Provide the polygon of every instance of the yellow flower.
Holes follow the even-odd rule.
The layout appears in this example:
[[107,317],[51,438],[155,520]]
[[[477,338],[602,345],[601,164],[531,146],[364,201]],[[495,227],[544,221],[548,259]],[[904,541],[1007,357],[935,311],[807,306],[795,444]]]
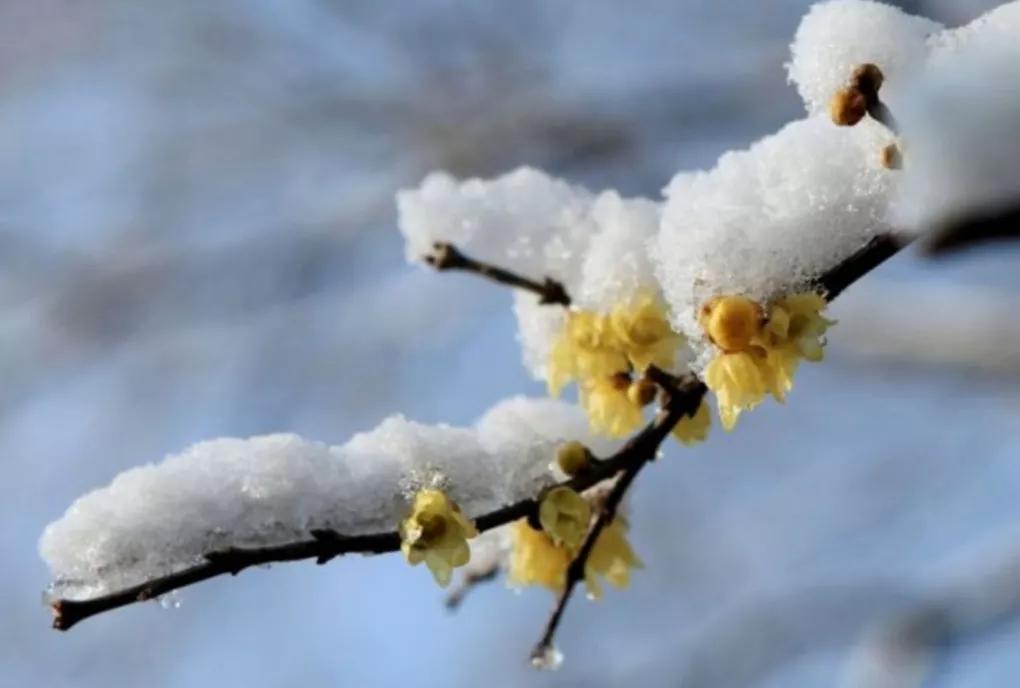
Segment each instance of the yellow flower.
[[629,377],[624,375],[617,375],[610,377],[601,377],[585,380],[580,389],[580,401],[588,416],[590,425],[593,430],[615,437],[625,436],[640,426],[643,420],[642,407],[634,401],[628,393],[630,385]]
[[708,365],[705,372],[705,383],[716,395],[720,419],[725,430],[732,430],[741,412],[752,408],[762,401],[766,393],[766,374],[768,370],[765,357],[747,352],[720,353]]
[[545,587],[555,592],[562,590],[565,584],[567,571],[571,558],[570,554],[565,548],[557,546],[544,531],[532,528],[524,518],[511,524],[510,529],[512,543],[507,574],[508,580],[512,585],[521,586],[536,585]]
[[787,340],[801,357],[813,362],[821,361],[823,357],[824,336],[830,326],[835,325],[836,321],[826,319],[821,314],[828,302],[820,295],[813,292],[807,292],[786,297],[778,302],[775,307],[784,309],[788,315]]
[[622,516],[618,516],[603,529],[592,550],[585,568],[585,582],[589,595],[595,599],[600,599],[603,593],[597,577],[602,577],[610,584],[618,588],[624,588],[629,585],[631,569],[643,567],[642,563],[633,550],[626,536],[627,522]]
[[674,332],[668,321],[665,309],[657,298],[649,294],[642,294],[629,305],[622,305],[615,308],[610,315],[610,323],[616,339],[622,346],[631,365],[638,371],[643,371],[652,364],[667,370],[674,366],[676,350],[682,341],[681,336]]
[[820,312],[828,305],[822,296],[814,292],[806,292],[785,297],[774,303],[770,310],[769,319],[756,342],[766,350],[769,372],[766,383],[770,393],[781,402],[792,387],[792,379],[801,359],[817,362],[824,358],[824,337],[827,329],[836,322],[824,318]]
[[707,438],[711,423],[711,418],[707,402],[703,398],[694,416],[685,416],[680,419],[672,431],[673,436],[681,443],[688,446],[703,441]]
[[571,551],[579,547],[588,531],[591,518],[591,507],[587,500],[570,488],[561,486],[549,491],[542,500],[539,507],[539,521],[543,529],[557,545],[562,545]]
[[699,322],[713,343],[721,350],[705,370],[705,384],[715,392],[723,427],[728,430],[734,426],[740,413],[757,405],[768,393],[781,402],[793,386],[793,377],[801,360],[822,361],[825,331],[834,323],[820,316],[827,303],[817,292],[806,292],[787,296],[775,301],[767,311],[751,300],[742,296],[727,296],[714,298],[705,305],[699,314]]
[[449,584],[454,568],[465,565],[470,560],[470,549],[466,540],[478,534],[474,524],[464,516],[457,505],[442,492],[435,489],[423,489],[416,494],[410,515],[400,523],[401,550],[409,564],[416,565],[424,561],[438,584],[444,587]]
[[[523,519],[511,525],[512,548],[509,559],[508,578],[510,584],[518,586],[536,585],[545,587],[557,593],[562,591],[566,581],[567,571],[576,551],[555,543],[547,533],[533,528]],[[602,594],[599,577],[603,578],[613,586],[623,588],[629,584],[630,570],[643,566],[626,538],[626,521],[621,517],[616,517],[600,534],[589,556],[585,570],[585,583],[589,593],[594,598],[600,598]]]
[[558,396],[563,386],[573,380],[582,380],[593,377],[608,377],[628,370],[629,366],[627,358],[615,336],[607,317],[586,311],[573,311],[568,314],[565,326],[553,346],[549,362],[548,385],[551,396]]

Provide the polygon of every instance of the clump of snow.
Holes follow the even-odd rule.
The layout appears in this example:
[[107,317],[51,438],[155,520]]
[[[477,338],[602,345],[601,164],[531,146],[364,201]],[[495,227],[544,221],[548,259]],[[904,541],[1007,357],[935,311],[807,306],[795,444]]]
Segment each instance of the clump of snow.
[[418,262],[431,251],[435,241],[451,242],[472,257],[532,277],[551,277],[568,283],[575,282],[579,273],[581,257],[594,230],[588,215],[593,201],[591,192],[531,168],[523,167],[492,180],[472,179],[460,181],[445,173],[431,173],[417,189],[401,191],[397,197],[400,228],[406,239],[406,257],[411,262]]
[[547,380],[548,362],[555,342],[565,324],[567,313],[565,309],[541,304],[538,296],[527,292],[517,291],[514,295],[513,309],[518,325],[517,338],[521,346],[522,362],[530,374],[537,380]]
[[608,191],[599,195],[592,208],[591,215],[598,231],[591,241],[583,262],[581,278],[574,298],[579,307],[600,312],[609,312],[617,305],[644,291],[655,293],[658,289],[647,248],[648,241],[657,233],[660,221],[661,204],[645,199],[623,199],[616,192]]
[[833,95],[848,84],[855,67],[868,62],[877,65],[886,77],[881,92],[882,100],[892,106],[895,113],[899,93],[905,83],[924,66],[927,56],[926,39],[944,28],[936,22],[908,14],[893,6],[870,0],[832,0],[814,5],[800,23],[791,48],[791,62],[787,65],[790,80],[794,82],[810,114],[826,113]]
[[[577,255],[577,263],[571,271],[575,278],[563,282],[576,308],[606,313],[640,293],[658,293],[659,289],[648,253],[648,242],[659,229],[661,204],[642,198],[625,199],[613,191],[605,191],[594,197],[586,215],[585,225],[591,228],[592,235],[584,252]],[[563,329],[565,314],[564,309],[545,307],[533,294],[519,293],[515,295],[514,308],[525,367],[538,380],[546,379],[547,362],[555,341]]]
[[[606,312],[642,291],[657,292],[646,243],[658,230],[660,204],[647,199],[625,199],[612,190],[596,194],[528,167],[491,180],[472,179],[460,181],[440,172],[428,176],[419,188],[398,193],[399,223],[406,240],[406,254],[409,261],[420,261],[437,241],[450,242],[474,258],[503,267],[535,280],[551,277],[562,283],[578,308]],[[517,292],[514,305],[525,366],[537,379],[544,379],[549,352],[565,321],[562,309],[541,305],[533,294]]]
[[163,461],[122,472],[109,484],[76,500],[62,518],[47,527],[38,546],[54,578],[53,594],[86,599],[199,563],[206,553],[229,547],[265,547],[309,538],[312,529],[330,529],[346,534],[393,531],[406,512],[414,489],[439,485],[472,517],[529,496],[558,477],[552,466],[558,444],[572,438],[603,448],[591,435],[583,413],[576,407],[557,401],[514,398],[497,405],[472,428],[423,425],[396,415],[338,447],[287,434],[205,441]]
[[855,252],[876,235],[891,230],[886,217],[895,174],[880,165],[880,151],[893,137],[882,125],[868,119],[853,127],[838,127],[822,115],[792,123],[743,151],[725,153],[711,171],[678,174],[667,187],[661,229],[652,252],[655,270],[672,313],[673,326],[697,345],[705,343],[696,317],[701,306],[714,295],[742,294],[764,303],[778,295],[802,290],[821,274]]
[[897,217],[900,223],[918,230],[933,229],[973,215],[984,216],[1002,209],[1020,206],[1020,90],[1017,69],[1020,65],[1020,51],[1015,44],[996,44],[985,49],[976,48],[933,67],[912,89],[899,115],[909,142],[902,196],[897,207]]
[[[543,460],[547,462],[546,468],[551,469],[558,478],[566,478],[552,460],[558,447],[567,441],[580,439],[598,456],[608,456],[620,446],[620,440],[592,435],[587,418],[576,406],[551,399],[536,399],[519,396],[502,401],[492,408],[477,422],[476,427],[480,442],[485,450],[497,456],[508,455],[516,456],[528,451],[542,454],[534,461],[521,461],[516,465],[526,471],[536,471]],[[517,476],[509,483],[522,486],[517,495],[508,495],[508,502],[533,493],[538,484],[534,481],[544,479],[544,474],[537,477]]]
[[1016,41],[1020,34],[1020,0],[1015,0],[992,10],[963,27],[946,30],[930,37],[928,41],[929,57],[929,64],[937,65],[953,59],[971,48],[991,44]]

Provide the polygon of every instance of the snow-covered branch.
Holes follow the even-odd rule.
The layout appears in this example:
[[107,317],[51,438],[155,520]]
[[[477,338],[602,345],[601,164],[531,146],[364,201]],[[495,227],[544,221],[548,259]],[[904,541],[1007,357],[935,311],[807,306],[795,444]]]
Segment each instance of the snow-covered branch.
[[[210,549],[200,554],[201,562],[103,595],[81,599],[56,599],[52,604],[55,629],[66,630],[88,617],[140,601],[146,601],[187,586],[225,574],[235,575],[252,566],[311,559],[320,565],[347,553],[376,554],[400,550],[401,538],[395,529],[359,534],[343,534],[338,528],[308,528],[309,537],[267,546],[233,546]],[[104,516],[131,520],[120,525],[133,531],[139,546],[158,556],[161,548],[173,548],[177,551],[161,553],[168,557],[182,557],[181,549],[193,544],[201,529],[192,523],[189,530],[157,532],[153,523],[149,534],[165,539],[145,541],[146,533],[138,526],[142,513],[132,512],[134,508],[158,510],[152,516],[166,515],[154,498],[177,499],[179,509],[197,522],[197,503],[207,500],[200,485],[191,485],[191,492],[173,490],[166,482],[170,468],[188,459],[184,454],[148,471],[164,486],[130,493],[147,503],[136,505],[116,501],[117,484],[81,499],[66,519],[52,525],[44,537],[43,550],[66,559],[75,556],[84,560],[78,566],[95,566],[94,537],[76,547],[67,538],[81,538],[84,527],[102,527],[87,520],[93,505]],[[559,482],[528,478],[528,495],[473,517],[478,531],[484,532],[521,519],[534,518],[542,493],[558,485],[582,492],[653,456],[679,418],[700,403],[705,387],[696,381],[687,381],[665,411],[614,454],[593,462],[589,470]],[[526,428],[512,426],[510,417],[525,412],[528,423],[539,423],[542,416],[550,427],[549,415],[568,411],[552,401],[516,399],[497,407],[478,424],[482,431],[493,425],[491,437],[499,430],[509,434]],[[225,510],[236,504],[240,511],[251,512],[262,506],[279,511],[289,507],[286,493],[259,495],[255,486],[231,490],[219,478],[207,486],[220,495],[214,499]],[[300,457],[285,444],[302,442],[293,436],[272,436],[247,440],[218,440],[250,446],[266,443],[278,445],[262,457],[283,463],[291,474],[300,472],[293,461],[324,461],[310,468],[310,479],[332,469],[326,457]],[[531,446],[526,461],[518,464],[527,473],[544,474],[553,455],[547,442]],[[356,436],[345,448],[375,434],[385,443],[401,442],[404,438],[391,436],[393,421],[387,421],[371,435]],[[107,557],[127,554],[113,549],[132,547],[126,532],[109,538]],[[272,530],[284,524],[263,519],[250,519],[249,524],[261,523],[271,529],[259,533],[251,532],[247,539],[273,538]],[[73,591],[87,585],[100,589],[108,585],[101,580],[65,580],[60,583]],[[385,457],[356,457],[362,471],[376,470],[372,463]],[[460,447],[463,461],[478,461],[477,447]],[[196,447],[214,462],[219,458],[209,451],[219,447]],[[351,483],[350,488],[367,491],[367,482]],[[337,496],[337,504],[351,509],[342,496]],[[138,566],[119,575],[138,575]],[[420,434],[433,426],[414,426]],[[423,463],[421,454],[411,454],[412,459]],[[183,523],[170,523],[167,528],[181,528]],[[117,523],[107,523],[107,532],[115,529]],[[251,468],[242,477],[253,479]],[[310,491],[302,487],[301,495],[308,497]],[[507,481],[491,478],[494,485]],[[236,539],[237,533],[221,534]],[[328,488],[342,489],[338,482]]]
[[[456,461],[479,462],[483,455],[478,440],[453,428],[425,426],[394,417],[371,433],[359,435],[342,447],[329,447],[287,435],[203,443],[165,463],[123,474],[111,486],[80,499],[65,518],[49,527],[40,546],[57,570],[66,571],[54,588],[84,599],[59,597],[53,601],[54,627],[65,631],[86,618],[226,574],[235,575],[252,566],[310,559],[322,564],[347,553],[376,554],[400,550],[400,534],[394,529],[371,529],[380,519],[378,508],[366,500],[391,501],[399,497],[372,494],[367,471],[372,471],[381,488],[393,491],[403,478],[386,471],[386,463],[409,459],[424,465],[448,452],[446,474],[457,475]],[[482,533],[523,518],[534,518],[541,494],[555,484],[581,492],[647,462],[681,417],[695,413],[706,388],[692,376],[669,394],[663,411],[616,452],[576,476],[556,483],[542,479],[552,458],[555,442],[589,435],[571,408],[553,401],[515,399],[494,408],[476,427],[488,446],[519,454],[511,459],[523,482],[504,491],[526,490],[529,495],[475,516],[476,528]],[[892,254],[893,241],[876,241],[820,277],[818,283],[834,285],[834,296]],[[323,481],[322,470],[337,473],[336,460],[353,462],[347,472],[361,471],[362,483]],[[280,537],[288,528],[306,531],[310,536],[265,546],[239,544],[217,547],[210,542],[253,542]],[[110,591],[118,583],[190,559],[198,563]],[[482,474],[479,486],[487,490],[507,482],[503,476]],[[536,444],[517,436],[517,447],[508,447],[509,435],[527,430]],[[201,466],[205,482],[192,482],[191,471]],[[464,493],[467,504],[484,503],[491,493],[480,499]],[[399,507],[380,517],[399,521]],[[339,517],[364,519],[340,526]],[[403,457],[389,452],[395,449],[413,449]],[[331,516],[314,514],[316,502]],[[300,507],[303,527],[292,520]],[[673,387],[672,375],[657,378]],[[372,457],[370,449],[386,448]],[[213,520],[203,524],[202,513]],[[572,578],[568,590],[581,578]],[[294,479],[303,473],[307,481]]]
[[547,277],[541,282],[522,276],[498,266],[479,261],[467,256],[451,243],[445,242],[437,242],[429,253],[423,256],[424,261],[439,271],[456,270],[470,272],[502,284],[536,294],[539,298],[539,304],[544,305],[556,304],[564,306],[570,306],[570,298],[562,284],[557,280]]
[[[490,180],[459,180],[439,171],[397,198],[408,259],[443,271],[462,270],[513,288],[524,366],[556,396],[569,385],[576,385],[581,407],[552,400],[509,399],[471,426],[424,425],[396,416],[336,447],[288,435],[206,441],[162,463],[130,470],[72,505],[44,534],[39,546],[53,573],[54,627],[64,630],[91,616],[252,566],[302,559],[325,563],[343,554],[401,552],[411,565],[423,563],[443,586],[480,550],[495,541],[502,554],[491,559],[516,584],[550,587],[557,600],[533,659],[545,664],[556,654],[553,640],[573,590],[581,581],[596,595],[599,576],[622,588],[639,560],[626,540],[621,504],[628,487],[671,435],[686,446],[706,440],[711,423],[710,392],[725,430],[768,398],[784,401],[800,364],[821,362],[831,322],[823,314],[829,301],[932,226],[961,224],[997,229],[1020,207],[1014,114],[1020,112],[1016,87],[991,95],[980,74],[1011,80],[1016,49],[1000,48],[960,78],[946,65],[965,64],[981,45],[1020,34],[1020,1],[956,31],[869,0],[832,0],[813,7],[796,34],[789,70],[809,113],[742,150],[728,152],[709,170],[677,173],[659,199],[624,198],[611,189],[596,193],[528,167]],[[959,123],[959,103],[975,104],[983,131]],[[1003,146],[980,137],[989,131],[1012,142]]]

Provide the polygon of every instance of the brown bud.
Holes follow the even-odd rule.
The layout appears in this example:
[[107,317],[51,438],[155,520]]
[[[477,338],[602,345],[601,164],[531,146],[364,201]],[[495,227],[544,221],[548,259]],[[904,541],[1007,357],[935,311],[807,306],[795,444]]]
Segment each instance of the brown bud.
[[829,106],[830,117],[834,123],[840,126],[854,126],[864,117],[868,110],[868,100],[858,88],[850,87],[838,90],[831,100]]
[[858,66],[854,71],[851,78],[851,87],[856,89],[866,96],[866,98],[877,100],[877,95],[884,81],[884,75],[876,65],[868,63]]
[[883,167],[892,170],[900,170],[903,166],[902,152],[898,145],[894,143],[890,143],[883,148],[881,152],[881,163]]

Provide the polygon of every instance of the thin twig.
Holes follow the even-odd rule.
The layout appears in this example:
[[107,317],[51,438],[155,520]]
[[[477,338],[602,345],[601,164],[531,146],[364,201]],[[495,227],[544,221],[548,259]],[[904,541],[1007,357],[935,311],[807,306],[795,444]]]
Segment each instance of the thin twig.
[[543,633],[531,654],[532,663],[542,663],[553,649],[556,632],[572,594],[577,585],[584,580],[589,558],[602,532],[615,518],[620,504],[626,492],[642,468],[657,455],[661,444],[682,418],[692,416],[696,413],[707,390],[703,383],[691,374],[680,379],[651,366],[645,374],[662,388],[664,396],[661,409],[647,431],[630,444],[635,455],[635,460],[625,467],[602,503],[596,518],[567,570],[565,584],[557,599]]
[[444,242],[436,242],[431,254],[424,256],[424,260],[438,271],[459,270],[471,272],[499,283],[533,292],[539,296],[541,304],[555,304],[566,306],[571,305],[571,300],[562,283],[549,277],[540,282],[522,276],[502,268],[470,258],[461,252],[452,244]]
[[483,567],[466,571],[461,578],[459,582],[446,596],[445,605],[449,610],[454,611],[460,606],[467,594],[479,585],[496,580],[500,569],[499,559],[494,557],[492,561],[488,563]]

